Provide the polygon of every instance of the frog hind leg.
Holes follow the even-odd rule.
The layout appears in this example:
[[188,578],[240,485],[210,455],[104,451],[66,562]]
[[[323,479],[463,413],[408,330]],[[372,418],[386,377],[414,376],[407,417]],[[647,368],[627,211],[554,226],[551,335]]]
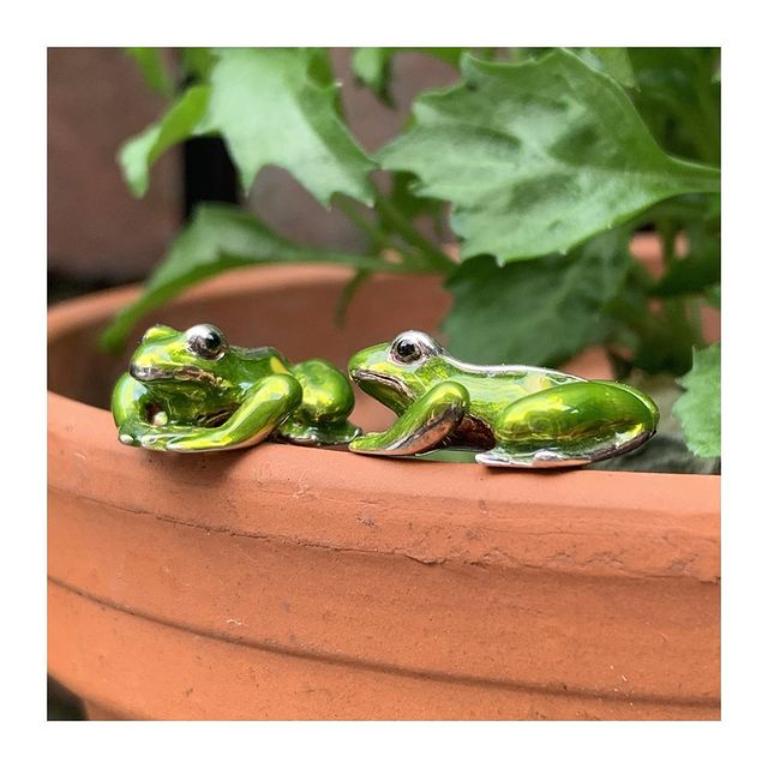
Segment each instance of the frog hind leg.
[[292,443],[311,446],[347,444],[360,434],[361,430],[347,419],[354,406],[354,395],[349,381],[339,370],[325,360],[311,359],[291,366],[290,371],[302,387],[302,401],[291,415],[274,433],[275,439]]
[[589,381],[564,384],[529,395],[510,404],[501,415],[494,431],[497,442],[495,449],[476,455],[476,462],[490,466],[535,469],[574,467],[609,458],[634,450],[653,436],[658,422],[658,409],[648,397],[628,386],[606,382]]
[[405,456],[418,454],[437,448],[455,429],[462,420],[469,406],[469,394],[464,386],[451,382],[445,382],[434,387],[409,406],[406,410],[387,431],[379,433],[369,433],[353,440],[349,447],[352,452],[378,455]]
[[205,452],[238,449],[255,445],[267,438],[301,402],[301,387],[292,376],[285,374],[275,374],[266,377],[253,386],[247,397],[237,409],[222,425],[214,427],[182,427],[178,425],[150,430],[140,438],[142,447],[158,450],[184,453],[191,452]]

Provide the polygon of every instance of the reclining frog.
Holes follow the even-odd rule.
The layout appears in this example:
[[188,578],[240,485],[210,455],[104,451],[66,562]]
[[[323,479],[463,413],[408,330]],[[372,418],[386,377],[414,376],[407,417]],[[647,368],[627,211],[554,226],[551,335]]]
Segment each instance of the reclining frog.
[[123,374],[114,387],[111,406],[121,443],[161,451],[198,452],[243,448],[254,445],[269,437],[304,445],[345,444],[361,432],[346,420],[355,402],[350,383],[340,371],[327,362],[316,359],[292,365],[273,347],[247,348],[230,345],[217,327],[201,323],[182,333],[166,325],[155,325],[147,331],[131,360],[130,373]]
[[414,455],[449,446],[460,446],[482,450],[474,457],[478,463],[495,466],[526,468],[558,468],[581,465],[622,454],[640,446],[654,435],[660,413],[650,397],[629,386],[614,382],[592,381],[550,369],[515,365],[473,365],[455,359],[425,332],[407,331],[397,336],[393,342],[374,345],[355,354],[349,362],[349,375],[362,389],[394,411],[398,417],[390,430],[358,436],[348,445],[351,452],[397,456]]

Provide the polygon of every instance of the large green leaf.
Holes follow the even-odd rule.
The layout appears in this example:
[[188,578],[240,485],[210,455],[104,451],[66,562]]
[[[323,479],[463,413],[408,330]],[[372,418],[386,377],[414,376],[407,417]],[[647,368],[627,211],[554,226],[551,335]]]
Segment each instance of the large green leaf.
[[421,96],[414,105],[414,127],[379,153],[385,169],[410,171],[421,177],[420,193],[454,203],[453,227],[463,240],[462,257],[493,253],[501,263],[568,250],[589,237],[626,220],[657,201],[688,192],[716,192],[719,188],[719,170],[672,159],[658,147],[621,86],[614,79],[591,68],[571,52],[558,49],[538,60],[514,64],[486,62],[464,58],[464,83],[454,88]]
[[229,269],[256,264],[321,262],[347,265],[361,270],[372,271],[400,271],[404,269],[401,265],[378,258],[298,246],[278,236],[253,216],[235,207],[217,204],[206,204],[198,207],[191,223],[179,233],[164,260],[150,276],[139,299],[121,311],[102,336],[102,345],[108,349],[120,349],[135,322],[142,316],[192,285]]
[[476,258],[463,263],[446,283],[455,300],[444,324],[451,351],[460,357],[476,363],[514,363],[534,365],[556,365],[568,359],[588,345],[602,340],[607,330],[603,309],[621,288],[629,263],[626,233],[613,231],[596,238],[569,256],[555,256],[500,266],[490,257]]
[[134,195],[143,196],[148,189],[150,168],[159,157],[170,147],[197,133],[206,112],[211,89],[203,84],[187,89],[158,122],[152,124],[141,133],[126,142],[121,148],[118,156],[125,180]]
[[[627,48],[621,47],[575,47],[569,49],[583,61],[591,67],[608,75],[625,87],[632,88],[638,87]],[[537,59],[556,49],[549,47],[539,47],[521,49],[524,58],[530,58]],[[518,61],[522,59],[514,59]]]
[[[167,148],[194,135],[213,132],[222,136],[237,168],[244,188],[248,190],[260,168],[272,164],[287,169],[324,205],[329,205],[333,194],[339,191],[371,205],[374,196],[367,175],[375,166],[357,145],[340,117],[338,107],[338,87],[333,80],[327,51],[304,49],[261,49],[237,48],[220,50],[208,76],[211,83],[190,87],[163,118],[127,143],[119,154],[124,173],[135,195],[143,195],[147,188],[149,168]],[[203,76],[211,63],[202,56],[197,56],[198,76]]]
[[721,357],[720,344],[718,343],[702,350],[694,350],[692,369],[678,381],[687,390],[679,399],[673,409],[674,413],[680,420],[688,447],[698,456],[707,457],[719,457],[721,450],[721,403],[720,399],[721,385]]
[[266,165],[273,164],[289,170],[318,200],[328,206],[334,192],[341,192],[368,203],[372,203],[372,191],[366,175],[375,167],[355,142],[339,116],[336,105],[338,87],[329,80],[328,52],[303,49],[223,49],[211,75],[212,92],[209,117],[211,126],[222,135],[239,170],[244,188],[249,188],[259,170]]
[[575,51],[585,62],[609,75],[622,85],[634,89],[637,85],[632,64],[627,49],[623,47],[598,47],[578,49]]

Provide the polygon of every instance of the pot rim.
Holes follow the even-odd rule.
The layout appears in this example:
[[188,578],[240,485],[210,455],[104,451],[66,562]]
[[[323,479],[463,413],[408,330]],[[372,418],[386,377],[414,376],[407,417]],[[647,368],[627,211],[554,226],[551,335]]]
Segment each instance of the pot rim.
[[[172,300],[172,304],[184,306],[204,297],[208,299],[250,292],[255,288],[263,290],[290,285],[343,284],[354,272],[348,267],[333,265],[275,265],[271,266],[249,266],[231,270],[210,280],[204,284],[195,286]],[[54,344],[56,340],[74,328],[95,321],[105,321],[121,308],[138,297],[142,289],[141,283],[132,284],[101,290],[60,302],[48,310],[48,346]],[[706,478],[716,477],[719,488],[719,476],[677,473],[652,473],[611,471],[603,470],[590,474],[668,478],[688,478],[695,482]],[[489,471],[488,467],[470,463],[451,464],[454,470],[468,476],[481,475]],[[48,389],[49,430],[50,424],[51,405],[62,399],[85,407],[93,407]],[[397,279],[397,275],[379,274],[372,277],[373,282]],[[409,279],[424,280],[435,279],[428,275],[408,275]],[[650,238],[637,237],[645,251],[650,247],[645,241]],[[282,445],[283,450],[307,449],[299,446]],[[106,409],[94,409],[106,413]],[[443,462],[433,462],[439,466]],[[522,474],[518,471],[509,474]]]
[[[179,456],[128,450],[117,441],[110,412],[48,391],[49,485],[76,495],[96,494],[98,500],[128,511],[163,515],[164,503],[175,494],[195,492],[199,501],[177,521],[231,531],[235,535],[265,535],[305,545],[404,555],[425,563],[456,561],[475,563],[488,561],[489,554],[464,534],[477,527],[501,534],[505,544],[493,555],[510,564],[597,575],[690,577],[710,582],[719,578],[719,476],[577,471],[549,473],[498,471],[476,464],[446,464],[359,456],[342,450],[321,450],[274,443],[261,444],[257,449],[197,456]],[[176,301],[187,304],[198,300],[309,283],[340,283],[351,273],[346,267],[324,266],[274,266],[234,270],[189,291]],[[51,345],[73,328],[104,319],[137,295],[141,288],[131,285],[65,301],[48,311],[48,338]],[[263,490],[290,495],[290,514],[265,518],[254,501]],[[108,494],[96,489],[87,469],[91,461],[109,473],[113,484]],[[388,531],[374,536],[361,511],[387,512]],[[659,539],[658,551],[633,563],[633,551],[638,537]],[[316,517],[312,497],[341,498],[335,513]],[[524,541],[530,536],[552,536],[552,547],[529,556]],[[224,482],[228,498],[237,500],[225,515],[216,501]],[[575,542],[576,556],[560,559],[565,541]],[[627,554],[619,560],[605,558],[606,548]],[[663,542],[673,532],[674,546]],[[141,495],[141,489],[152,488],[154,493]]]

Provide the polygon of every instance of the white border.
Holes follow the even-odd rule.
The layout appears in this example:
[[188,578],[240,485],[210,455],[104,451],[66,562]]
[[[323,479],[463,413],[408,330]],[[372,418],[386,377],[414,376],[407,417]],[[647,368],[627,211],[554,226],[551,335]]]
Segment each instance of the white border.
[[[222,765],[230,762],[271,765],[472,765],[525,763],[546,766],[725,765],[747,755],[750,764],[766,752],[757,739],[765,717],[765,629],[766,494],[762,486],[765,415],[763,408],[765,268],[766,175],[765,24],[747,3],[709,6],[702,2],[555,2],[532,4],[489,2],[308,2],[200,4],[135,0],[127,4],[73,2],[12,4],[6,10],[3,68],[2,174],[3,248],[4,410],[3,472],[5,478],[3,584],[5,681],[0,716],[12,765]],[[723,482],[724,605],[723,724],[461,723],[406,724],[45,724],[44,398],[45,140],[45,45],[382,45],[502,45],[723,45],[724,119],[724,475]]]

